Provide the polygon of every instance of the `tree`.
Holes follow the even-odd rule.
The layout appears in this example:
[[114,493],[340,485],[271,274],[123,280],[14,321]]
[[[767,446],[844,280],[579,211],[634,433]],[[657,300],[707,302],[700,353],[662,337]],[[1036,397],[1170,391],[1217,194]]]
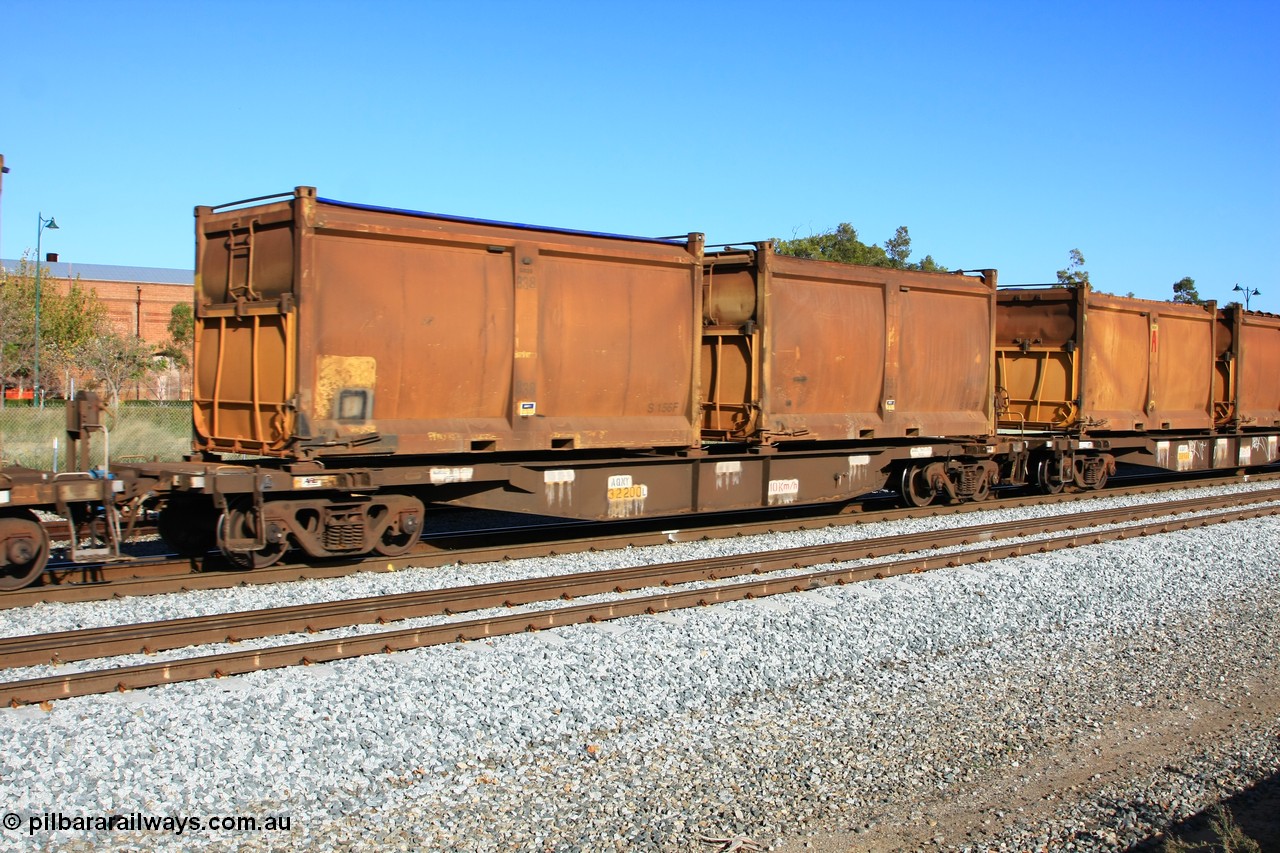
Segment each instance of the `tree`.
[[1083,269],[1086,261],[1079,249],[1071,249],[1069,253],[1069,265],[1064,269],[1057,271],[1057,286],[1064,287],[1072,287],[1089,284],[1089,273]]
[[63,376],[79,369],[78,356],[81,350],[105,328],[107,323],[107,310],[93,291],[83,287],[76,278],[69,282],[66,294],[57,293],[55,298],[46,300],[46,291],[42,291],[41,329],[42,337],[41,355],[42,365],[48,365],[47,369],[42,368],[42,384],[47,388],[56,388],[65,395],[68,389],[64,387]]
[[114,331],[108,331],[94,337],[81,348],[79,355],[81,365],[92,373],[93,377],[101,383],[106,391],[107,405],[114,408],[118,405],[121,391],[127,383],[143,378],[152,365],[152,352],[142,340],[132,335],[122,335]]
[[194,317],[191,303],[179,303],[172,306],[168,329],[170,339],[156,354],[169,360],[179,371],[180,387],[181,385],[182,371],[191,366],[194,336]]
[[[34,270],[24,255],[13,274],[0,268],[0,384],[6,384],[11,377],[28,375],[34,343]],[[0,406],[4,398],[0,394]]]
[[906,262],[911,253],[911,240],[907,227],[899,225],[893,237],[885,242],[883,246],[865,244],[859,238],[857,230],[849,223],[840,223],[834,230],[805,237],[774,241],[779,253],[791,256],[881,267],[945,272],[946,268],[937,264],[930,255],[917,265]]
[[1174,303],[1193,304],[1203,304],[1197,291],[1194,279],[1190,277],[1184,277],[1172,285],[1174,295],[1172,300]]
[[180,351],[180,355],[175,355],[174,359],[178,359],[184,364],[188,364],[190,360],[189,356],[194,337],[194,319],[192,305],[187,302],[174,304],[171,310],[171,316],[167,326],[170,337],[170,342],[175,350]]
[[894,266],[904,268],[911,253],[911,239],[906,226],[900,226],[896,229],[894,237],[884,243],[884,248]]
[[[106,311],[94,292],[81,285],[78,278],[65,283],[50,275],[47,267],[41,267],[40,324],[40,356],[42,385],[47,389],[61,389],[63,373],[76,367],[75,356],[81,346],[101,331],[105,323]],[[33,378],[35,357],[35,283],[36,265],[24,255],[13,272],[0,271],[0,379],[6,382],[13,378]]]

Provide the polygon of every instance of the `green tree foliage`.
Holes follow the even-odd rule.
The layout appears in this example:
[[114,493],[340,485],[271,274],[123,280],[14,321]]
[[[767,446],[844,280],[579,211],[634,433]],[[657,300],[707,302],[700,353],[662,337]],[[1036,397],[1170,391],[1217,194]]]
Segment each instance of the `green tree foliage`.
[[0,379],[6,382],[15,375],[25,376],[29,373],[34,347],[34,270],[25,256],[20,260],[17,270],[12,273],[0,269]]
[[[107,311],[91,290],[82,286],[78,279],[65,282],[50,275],[47,267],[42,267],[40,294],[40,357],[42,385],[47,389],[59,391],[67,372],[76,369],[79,350],[104,329]],[[7,383],[18,379],[28,385],[33,378],[35,355],[35,263],[24,255],[14,272],[0,271],[0,379]]]
[[171,338],[157,354],[165,357],[178,366],[184,368],[190,366],[194,336],[194,319],[192,305],[188,303],[178,303],[173,306],[167,328]]
[[906,226],[900,226],[896,229],[894,237],[888,240],[883,244],[885,251],[894,266],[905,266],[911,253],[911,239]]
[[849,223],[842,223],[830,231],[790,240],[775,240],[776,250],[781,254],[798,257],[890,268],[945,272],[947,268],[937,264],[928,254],[920,263],[909,263],[907,259],[911,256],[911,240],[908,230],[905,226],[898,227],[893,237],[885,242],[883,246],[863,243],[860,239],[857,230]]
[[1069,265],[1064,269],[1057,271],[1057,286],[1070,287],[1089,284],[1089,273],[1083,269],[1086,262],[1084,257],[1079,249],[1071,249],[1069,253]]
[[191,303],[178,303],[173,306],[168,324],[169,339],[156,354],[165,358],[178,369],[180,378],[180,391],[183,386],[181,381],[185,372],[189,369],[193,361],[194,323],[193,309]]
[[142,379],[151,368],[153,355],[149,347],[140,339],[132,335],[123,335],[112,330],[96,335],[79,352],[80,363],[103,387],[108,407],[115,408],[118,404],[122,389],[130,382]]
[[1203,304],[1197,290],[1194,279],[1190,277],[1185,277],[1171,285],[1174,295],[1172,301],[1176,303],[1193,304]]
[[105,328],[107,312],[95,293],[75,279],[69,282],[66,293],[46,302],[45,297],[46,291],[42,288],[41,332],[41,352],[42,373],[47,370],[50,378],[41,380],[46,386],[61,387],[63,375],[78,368],[78,354]]

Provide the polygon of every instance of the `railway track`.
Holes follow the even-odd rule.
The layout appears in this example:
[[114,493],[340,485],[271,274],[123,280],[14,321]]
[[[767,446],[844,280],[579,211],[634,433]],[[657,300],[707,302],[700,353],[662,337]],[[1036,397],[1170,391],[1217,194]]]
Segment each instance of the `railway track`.
[[604,528],[600,523],[580,522],[444,534],[425,539],[406,555],[396,558],[378,557],[342,562],[303,561],[250,571],[229,567],[217,553],[198,560],[163,556],[97,565],[59,565],[49,570],[42,586],[0,593],[0,610],[49,602],[74,602],[312,579],[334,578],[367,571],[396,571],[412,567],[430,567],[679,542],[896,520],[922,516],[956,515],[983,510],[1086,501],[1099,497],[1136,495],[1247,482],[1280,481],[1280,473],[1271,472],[1240,477],[1218,477],[1171,483],[1162,478],[1136,484],[1118,484],[1103,491],[998,498],[980,503],[930,506],[924,509],[884,508],[884,501],[870,500],[846,507],[844,514],[783,517],[773,514],[761,521],[739,516],[727,523],[705,523],[672,529],[673,518],[658,523],[648,520]]
[[[12,667],[159,651],[185,646],[331,629],[541,602],[762,574],[911,552],[908,557],[704,587],[367,634],[9,682],[0,685],[0,702],[15,705],[380,653],[756,597],[989,560],[1280,513],[1280,507],[1258,505],[1280,500],[1280,488],[1207,499],[1197,498],[920,534],[474,586],[0,640],[0,659]],[[989,543],[943,555],[929,554],[933,549]],[[1060,534],[1023,543],[998,543],[1009,538]],[[1168,518],[1190,512],[1209,513],[1181,519]],[[1102,530],[1096,528],[1117,523],[1127,526]]]

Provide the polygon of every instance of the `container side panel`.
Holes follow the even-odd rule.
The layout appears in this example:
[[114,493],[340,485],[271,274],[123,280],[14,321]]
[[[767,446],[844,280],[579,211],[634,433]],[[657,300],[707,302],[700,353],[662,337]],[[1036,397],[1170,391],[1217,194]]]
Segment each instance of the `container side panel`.
[[1158,412],[1157,425],[1170,424],[1170,428],[1208,428],[1211,424],[1211,401],[1214,359],[1213,342],[1213,316],[1199,316],[1162,315],[1159,319],[1157,340],[1159,368],[1154,397]]
[[1105,420],[1105,429],[1120,430],[1145,428],[1150,364],[1150,347],[1148,318],[1138,311],[1117,310],[1090,306],[1085,345],[1088,380],[1085,386],[1084,415],[1094,420]]
[[309,301],[299,306],[312,320],[303,358],[314,359],[316,383],[311,404],[316,422],[340,418],[345,394],[372,390],[372,420],[421,421],[444,418],[506,419],[510,408],[512,349],[512,263],[510,253],[491,253],[479,248],[329,237],[315,240],[317,279]]
[[1261,427],[1280,426],[1280,317],[1246,314],[1242,322],[1239,363],[1239,412],[1242,425],[1246,427]]
[[577,257],[544,256],[540,262],[540,312],[537,401],[539,413],[551,418],[595,418],[620,419],[617,426],[625,431],[624,421],[677,417],[691,421],[693,356],[698,344],[693,326],[694,282],[687,268],[648,266]]
[[[768,397],[770,410],[764,427],[781,432],[824,429],[821,438],[845,438],[856,421],[869,429],[880,424],[881,391],[883,387],[886,319],[883,292],[881,285],[808,280],[775,274],[769,297],[768,331],[770,339],[766,355],[770,362]],[[851,419],[846,427],[832,421],[825,430],[813,417],[819,414]]]
[[898,412],[925,415],[943,415],[945,420],[963,421],[973,413],[979,415],[977,425],[980,429],[989,392],[987,385],[992,356],[990,345],[992,304],[985,294],[937,292],[916,288],[901,294],[901,337]]
[[376,441],[379,451],[406,454],[478,451],[514,451],[616,447],[685,446],[698,443],[693,368],[700,354],[695,334],[700,310],[700,272],[686,246],[548,233],[490,223],[445,220],[321,205],[304,255],[312,260],[300,288],[301,406],[310,416],[314,434],[329,443],[320,453],[358,452]]

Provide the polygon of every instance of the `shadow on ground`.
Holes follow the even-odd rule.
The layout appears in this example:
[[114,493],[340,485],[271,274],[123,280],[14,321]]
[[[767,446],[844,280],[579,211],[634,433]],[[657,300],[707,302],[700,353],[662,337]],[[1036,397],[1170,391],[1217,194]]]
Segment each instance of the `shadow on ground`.
[[[1221,804],[1229,811],[1244,834],[1258,843],[1263,853],[1280,850],[1280,773],[1276,773]],[[1161,853],[1165,838],[1178,838],[1194,845],[1214,842],[1215,836],[1209,825],[1214,815],[1211,809],[1192,816],[1169,828],[1160,839],[1150,839],[1132,848],[1135,853]]]

